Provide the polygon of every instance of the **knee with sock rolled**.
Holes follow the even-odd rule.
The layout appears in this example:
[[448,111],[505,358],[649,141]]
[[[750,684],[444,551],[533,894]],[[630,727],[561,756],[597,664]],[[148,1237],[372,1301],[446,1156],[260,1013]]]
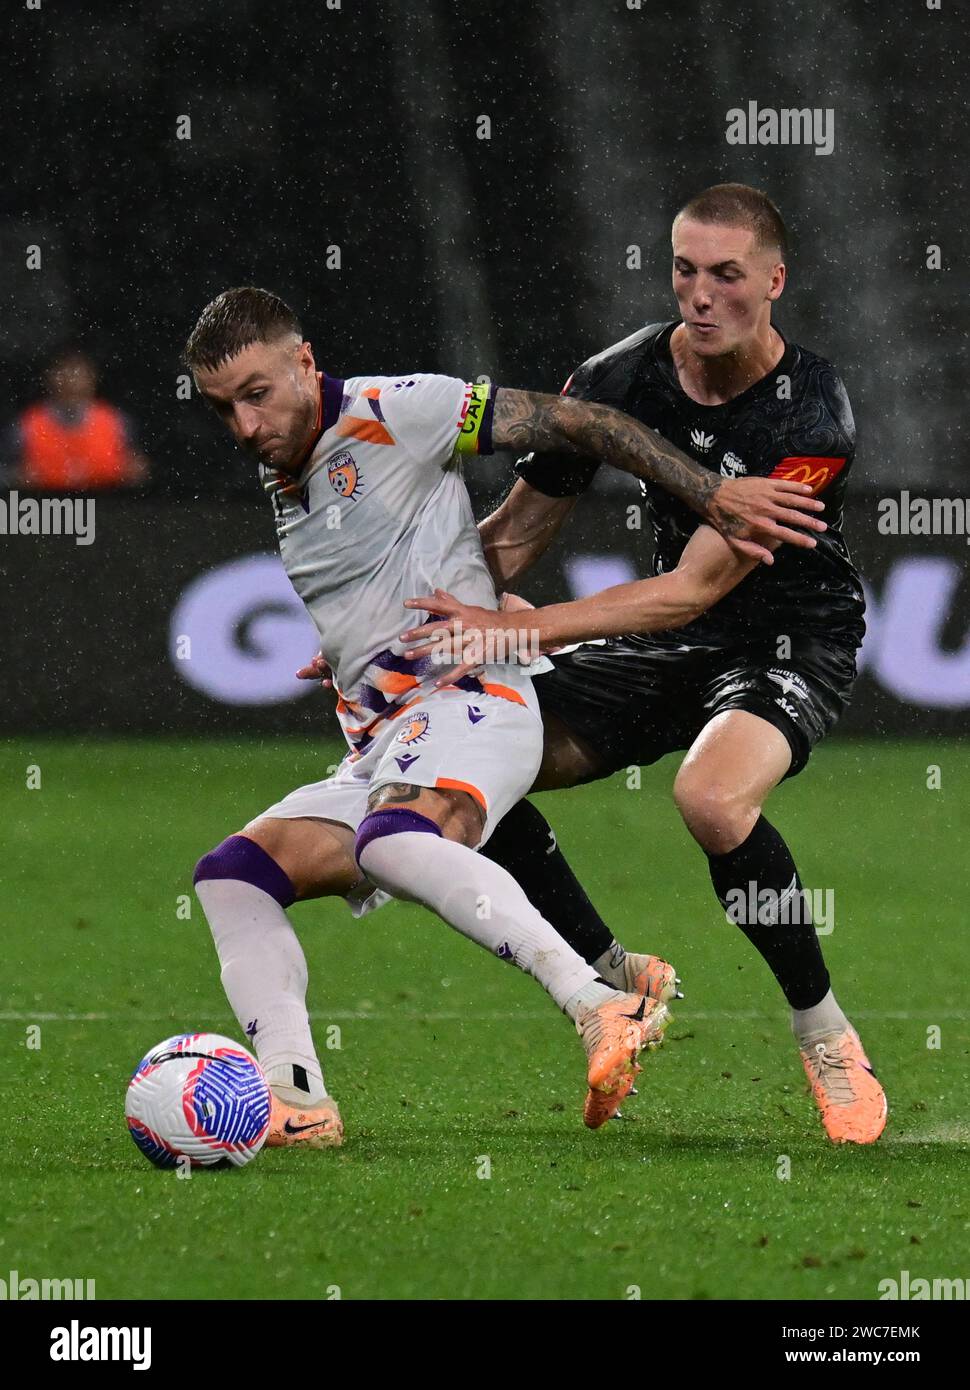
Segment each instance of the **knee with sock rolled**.
[[245,883],[266,893],[286,909],[295,901],[295,892],[290,878],[275,860],[255,841],[243,835],[232,835],[198,861],[193,876],[193,883],[197,890],[201,883],[214,880],[229,880]]

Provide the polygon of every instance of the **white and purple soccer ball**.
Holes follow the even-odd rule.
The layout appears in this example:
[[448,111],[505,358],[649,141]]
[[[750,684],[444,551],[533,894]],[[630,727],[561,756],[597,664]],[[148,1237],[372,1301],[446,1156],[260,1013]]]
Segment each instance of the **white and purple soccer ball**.
[[245,1049],[226,1037],[210,1033],[189,1033],[171,1037],[153,1048],[138,1064],[128,1086],[125,1109],[129,1131],[138,1148],[156,1165],[168,1169],[187,1157],[192,1166],[212,1166],[225,1161],[239,1167],[251,1161],[263,1147],[269,1128],[272,1093],[258,1061]]

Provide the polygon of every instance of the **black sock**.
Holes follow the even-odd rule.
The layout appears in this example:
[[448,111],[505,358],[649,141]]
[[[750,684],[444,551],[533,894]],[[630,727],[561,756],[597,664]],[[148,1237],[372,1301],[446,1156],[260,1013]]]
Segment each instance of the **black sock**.
[[[830,982],[818,939],[790,850],[777,830],[763,816],[759,818],[746,841],[725,855],[708,855],[711,879],[719,901],[766,961],[793,1009],[813,1008],[828,993]],[[782,920],[768,907],[758,905],[758,894],[770,889],[781,906]],[[785,920],[785,902],[789,903],[789,920]],[[792,889],[798,891],[800,901],[796,905]]]
[[532,904],[578,954],[590,964],[612,948],[614,936],[603,922],[557,845],[553,831],[537,808],[529,801],[521,800],[503,818],[480,853],[505,869],[519,884]]

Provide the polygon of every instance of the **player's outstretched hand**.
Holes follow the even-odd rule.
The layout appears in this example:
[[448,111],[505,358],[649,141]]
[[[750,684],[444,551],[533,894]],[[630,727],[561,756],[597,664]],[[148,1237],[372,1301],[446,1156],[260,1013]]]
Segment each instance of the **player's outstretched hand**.
[[405,607],[439,615],[437,619],[402,633],[399,640],[403,643],[415,643],[403,653],[409,660],[432,655],[443,664],[450,660],[457,663],[434,681],[436,687],[448,685],[490,663],[505,661],[532,661],[540,652],[534,634],[522,628],[511,613],[533,608],[531,604],[512,595],[507,596],[502,608],[511,615],[507,619],[499,612],[465,604],[443,589],[435,589],[434,594],[405,600]]
[[828,527],[816,514],[824,509],[824,504],[814,497],[808,484],[777,478],[724,479],[716,490],[710,504],[709,520],[721,533],[737,553],[770,565],[774,561],[767,544],[787,543],[803,548],[814,548],[817,542],[811,532],[824,532]]
[[297,678],[305,680],[319,680],[323,689],[333,689],[332,671],[322,653],[318,653],[307,665],[297,670],[296,674]]

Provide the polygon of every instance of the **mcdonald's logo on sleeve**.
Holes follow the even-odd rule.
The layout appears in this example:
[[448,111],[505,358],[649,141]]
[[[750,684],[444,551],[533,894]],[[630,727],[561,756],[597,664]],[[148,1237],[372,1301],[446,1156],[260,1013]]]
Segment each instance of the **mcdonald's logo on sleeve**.
[[829,485],[839,474],[847,461],[845,457],[801,456],[784,457],[769,476],[809,484],[813,493],[817,493]]

